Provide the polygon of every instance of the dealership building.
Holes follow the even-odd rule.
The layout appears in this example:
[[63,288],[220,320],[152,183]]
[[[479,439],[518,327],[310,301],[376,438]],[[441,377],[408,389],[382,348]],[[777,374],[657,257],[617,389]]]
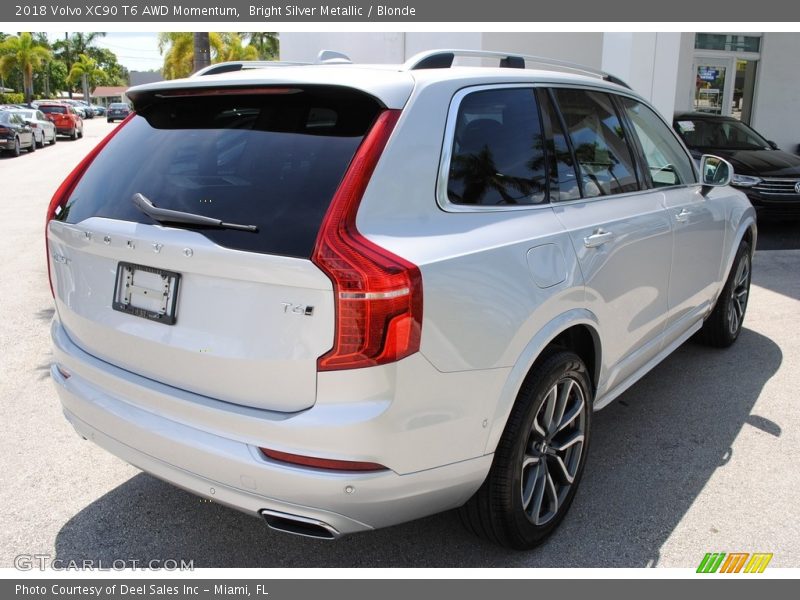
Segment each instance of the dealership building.
[[363,33],[311,33],[285,32],[280,35],[281,60],[290,61],[313,61],[321,48],[345,52],[354,62],[373,63],[400,63],[420,51],[441,48],[469,49],[514,52],[575,62],[604,70],[628,82],[631,87],[654,104],[664,115],[689,110],[732,116],[747,123],[785,150],[800,152],[800,78],[797,67],[797,58],[800,54],[800,33],[682,33],[678,32],[622,33],[617,32],[561,33],[530,32],[504,33],[453,32]]

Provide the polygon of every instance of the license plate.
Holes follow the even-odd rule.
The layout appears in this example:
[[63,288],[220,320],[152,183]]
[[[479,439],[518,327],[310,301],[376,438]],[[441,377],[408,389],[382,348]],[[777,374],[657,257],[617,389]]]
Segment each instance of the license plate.
[[122,262],[118,266],[112,308],[119,311],[172,326],[176,321],[176,311],[179,285],[181,276],[179,273],[151,267]]

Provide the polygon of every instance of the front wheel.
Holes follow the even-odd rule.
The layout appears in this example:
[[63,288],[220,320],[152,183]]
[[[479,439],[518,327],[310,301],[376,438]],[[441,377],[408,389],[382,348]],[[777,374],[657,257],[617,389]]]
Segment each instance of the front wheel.
[[546,540],[560,524],[570,507],[581,478],[588,450],[593,396],[588,370],[580,357],[570,351],[554,351],[541,360],[530,372],[517,398],[496,451],[490,472],[480,489],[460,510],[463,523],[476,534],[507,547],[522,550],[533,548]]
[[711,314],[704,323],[699,336],[700,340],[708,345],[721,348],[728,347],[734,343],[740,334],[748,302],[752,270],[750,246],[746,241],[742,241],[736,253],[730,273],[723,289]]

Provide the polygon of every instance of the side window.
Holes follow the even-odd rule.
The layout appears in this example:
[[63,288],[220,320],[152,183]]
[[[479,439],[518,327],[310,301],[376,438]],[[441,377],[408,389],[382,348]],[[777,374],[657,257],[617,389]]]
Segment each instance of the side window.
[[547,198],[547,178],[543,136],[535,97],[533,89],[515,88],[478,91],[465,96],[459,105],[453,142],[447,188],[448,200],[454,204],[467,205],[498,206],[531,205],[545,202]]
[[648,107],[630,98],[620,97],[621,102],[628,118],[632,124],[641,146],[653,186],[660,187],[692,183],[696,182],[694,171],[689,157],[680,145],[667,125]]
[[560,118],[555,109],[546,90],[542,89],[538,93],[543,123],[549,146],[549,154],[551,158],[549,162],[550,170],[550,201],[555,202],[579,199],[581,195],[580,188],[573,158]]
[[603,93],[574,89],[556,89],[555,95],[574,150],[579,169],[584,196],[591,197],[635,191],[639,189],[632,152],[625,137],[624,130],[614,108],[610,97]]

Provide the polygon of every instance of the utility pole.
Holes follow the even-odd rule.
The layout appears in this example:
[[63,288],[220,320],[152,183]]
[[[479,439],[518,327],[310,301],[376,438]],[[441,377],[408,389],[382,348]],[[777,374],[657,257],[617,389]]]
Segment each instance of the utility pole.
[[193,35],[194,47],[193,72],[195,72],[210,65],[210,51],[209,36],[208,32],[195,32]]

